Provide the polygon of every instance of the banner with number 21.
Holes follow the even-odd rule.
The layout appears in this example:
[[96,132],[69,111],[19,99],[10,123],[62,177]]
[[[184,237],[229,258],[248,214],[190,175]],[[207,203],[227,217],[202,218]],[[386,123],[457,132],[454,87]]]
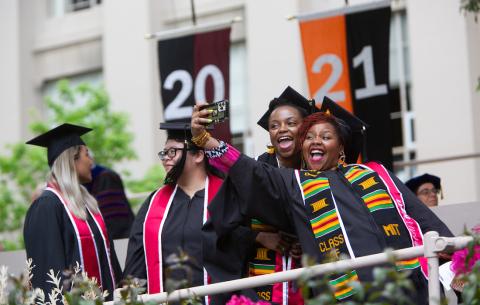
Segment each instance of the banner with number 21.
[[336,11],[300,16],[299,21],[310,95],[320,104],[326,95],[346,109],[352,112],[369,125],[367,132],[367,142],[366,151],[369,159],[380,161],[389,168],[392,169],[392,150],[389,89],[388,85],[389,67],[389,34],[391,9],[388,1],[383,1],[360,6],[352,6]]

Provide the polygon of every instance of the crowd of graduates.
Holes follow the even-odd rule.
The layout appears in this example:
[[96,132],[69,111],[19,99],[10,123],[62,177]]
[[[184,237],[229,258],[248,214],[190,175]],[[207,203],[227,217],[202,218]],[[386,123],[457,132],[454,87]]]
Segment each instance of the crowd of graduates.
[[[134,220],[128,205],[115,209],[119,202],[126,202],[119,177],[107,169],[94,165],[86,144],[80,137],[92,129],[65,123],[26,143],[47,148],[50,171],[45,188],[32,204],[25,219],[24,234],[27,255],[34,262],[32,284],[48,293],[52,287],[47,278],[48,269],[60,271],[73,267],[77,261],[90,277],[95,277],[103,290],[109,291],[110,299],[122,278],[129,276],[145,279],[147,293],[165,292],[165,277],[188,277],[191,286],[195,286],[282,271],[300,267],[302,255],[307,255],[319,263],[338,259],[353,258],[382,252],[388,248],[398,249],[421,245],[423,233],[436,230],[442,236],[453,236],[444,223],[419,199],[436,197],[440,189],[440,179],[430,175],[412,180],[406,185],[380,163],[373,161],[359,163],[366,124],[330,100],[325,98],[320,109],[289,86],[278,97],[273,99],[257,124],[269,133],[271,144],[267,151],[255,160],[243,154],[230,144],[214,138],[206,126],[212,123],[212,110],[194,105],[191,121],[162,123],[160,128],[167,131],[167,141],[158,155],[167,173],[163,186],[150,194],[141,207]],[[278,304],[303,304],[302,295],[294,282],[284,282],[233,293]],[[335,298],[340,302],[350,299],[355,291],[349,283],[353,281],[369,282],[373,279],[372,268],[362,268],[343,274],[330,274],[330,282]],[[397,272],[408,270],[415,287],[415,304],[428,304],[426,260],[422,257],[396,263]],[[122,272],[111,237],[126,237],[130,230],[125,268]],[[182,270],[167,272],[168,260],[181,253],[189,257],[189,274],[184,274]],[[204,304],[225,304],[231,294],[222,294],[203,299]],[[113,177],[114,184],[95,182],[98,177]],[[108,221],[119,216],[116,226]],[[129,229],[121,229],[115,228],[118,224]]]

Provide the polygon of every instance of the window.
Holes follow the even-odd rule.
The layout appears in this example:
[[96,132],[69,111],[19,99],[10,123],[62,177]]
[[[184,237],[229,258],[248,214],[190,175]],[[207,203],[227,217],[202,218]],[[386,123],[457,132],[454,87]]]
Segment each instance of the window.
[[101,0],[67,0],[67,4],[68,2],[70,6],[70,11],[76,11],[80,10],[87,9],[97,4],[101,3]]
[[230,127],[232,135],[232,143],[244,153],[246,148],[244,144],[244,139],[247,128],[248,118],[248,112],[246,100],[246,85],[247,81],[246,76],[247,71],[246,68],[246,48],[245,43],[243,40],[242,42],[232,43],[230,50],[230,120]]
[[[401,10],[392,12],[390,36],[390,90],[393,147],[394,162],[405,162],[414,160],[416,156],[415,149],[415,145],[414,114],[411,105],[411,98],[410,93],[411,85],[408,46],[407,18],[405,10]],[[409,167],[395,169],[396,174],[403,180],[413,176],[415,168]]]
[[59,17],[64,15],[68,13],[82,10],[91,8],[97,5],[101,4],[102,0],[48,0],[48,9],[50,17]]
[[[94,71],[96,72],[85,73],[63,78],[61,79],[67,79],[69,82],[71,87],[75,87],[83,83],[87,83],[94,86],[101,86],[103,83],[103,75],[102,71]],[[58,99],[59,95],[57,88],[57,83],[60,79],[48,81],[42,86],[42,96],[44,97],[49,96],[56,100]],[[80,104],[87,102],[85,101],[80,101]]]

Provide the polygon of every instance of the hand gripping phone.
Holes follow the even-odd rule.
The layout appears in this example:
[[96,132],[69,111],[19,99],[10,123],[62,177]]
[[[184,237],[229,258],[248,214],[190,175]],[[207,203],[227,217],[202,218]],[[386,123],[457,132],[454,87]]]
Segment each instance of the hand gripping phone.
[[209,127],[213,126],[212,125],[220,123],[225,121],[229,116],[229,101],[225,99],[224,100],[218,101],[208,104],[200,106],[200,110],[208,109],[212,111],[211,112],[207,118],[212,120],[213,121],[209,124],[205,126]]

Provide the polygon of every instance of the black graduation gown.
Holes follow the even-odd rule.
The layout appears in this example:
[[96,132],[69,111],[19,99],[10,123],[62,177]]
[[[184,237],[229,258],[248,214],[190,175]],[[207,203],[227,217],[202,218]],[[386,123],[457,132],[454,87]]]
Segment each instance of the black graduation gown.
[[278,161],[276,156],[275,154],[271,154],[267,152],[266,152],[259,156],[258,156],[257,160],[271,165],[275,167],[279,167]]
[[[34,266],[33,271],[32,286],[43,289],[46,295],[51,292],[54,285],[46,282],[51,279],[46,275],[51,268],[56,273],[60,271],[59,275],[62,275],[62,271],[66,269],[73,269],[77,262],[81,262],[78,242],[74,228],[66,211],[62,203],[55,194],[50,191],[46,190],[31,205],[26,215],[24,226],[24,238],[27,256],[28,258],[32,258]],[[108,300],[112,300],[114,289],[107,258],[107,254],[104,248],[104,242],[99,230],[92,217],[88,214],[87,220],[94,236],[96,245],[99,245],[98,250],[102,280],[103,284],[103,289],[109,292]],[[110,238],[110,256],[116,284],[121,280],[121,269],[115,251],[113,242]]]
[[[231,203],[224,201],[227,193],[229,198],[240,198],[237,194],[238,189],[227,176],[225,181],[216,196],[208,207],[210,218],[202,229],[204,241],[204,264],[207,271],[211,278],[212,283],[216,283],[248,277],[248,265],[249,259],[255,256],[255,248],[257,232],[251,229],[250,225],[251,218],[239,213],[234,213],[228,214],[223,213],[223,206]],[[238,294],[246,296],[253,300],[259,300],[258,296],[254,289],[244,289],[244,290],[221,294],[211,297],[213,304],[224,304],[230,299],[233,294]],[[278,161],[275,154],[270,154],[266,152],[259,156],[257,160],[269,164],[274,167],[278,167]]]
[[[321,255],[318,244],[313,233],[303,201],[302,193],[292,169],[275,168],[242,155],[231,168],[226,182],[234,192],[218,192],[216,200],[227,203],[219,206],[216,212],[219,217],[230,221],[216,222],[214,228],[220,239],[239,223],[245,215],[256,218],[283,231],[295,233],[298,237],[304,253],[321,261]],[[365,208],[363,204],[350,204],[361,199],[355,194],[342,173],[338,171],[323,172],[329,180],[331,189],[343,221],[349,239],[357,257],[383,252],[387,246],[384,235],[379,229],[371,215]],[[419,201],[414,194],[395,177],[391,175],[396,185],[402,194],[405,202],[407,213],[418,222],[423,232],[435,230],[442,236],[454,236],[443,223],[431,210]],[[368,281],[372,279],[371,268],[357,270],[360,280]]]
[[[224,182],[214,198],[208,207],[210,218],[202,228],[203,252],[204,265],[210,277],[212,283],[216,283],[248,277],[247,258],[253,256],[255,241],[257,233],[250,228],[249,218],[234,214],[228,215],[221,213],[217,216],[217,211],[221,211],[224,204],[223,196],[218,197],[218,194],[233,194],[237,192],[235,186],[231,183]],[[214,295],[210,297],[211,304],[215,305],[226,304],[233,294],[244,295],[253,300],[259,300],[256,292],[252,289],[247,289],[240,291],[235,291],[228,293]],[[224,231],[220,232],[215,229],[224,227],[228,228]]]
[[[201,230],[203,223],[204,190],[198,191],[191,200],[188,195],[179,187],[178,187],[173,199],[170,209],[166,217],[162,232],[162,261],[164,270],[166,270],[166,258],[173,253],[178,254],[181,248],[191,259],[191,268],[193,276],[191,286],[196,286],[203,285],[203,272],[202,245]],[[153,193],[145,200],[136,217],[131,230],[128,246],[124,277],[130,275],[137,278],[143,279],[147,279],[147,275],[144,246],[143,241],[143,227]]]
[[134,219],[134,215],[125,193],[123,183],[121,178],[117,173],[112,170],[97,164],[92,170],[92,181],[84,185],[92,195],[96,198],[110,237],[114,239],[128,238],[132,224]]

